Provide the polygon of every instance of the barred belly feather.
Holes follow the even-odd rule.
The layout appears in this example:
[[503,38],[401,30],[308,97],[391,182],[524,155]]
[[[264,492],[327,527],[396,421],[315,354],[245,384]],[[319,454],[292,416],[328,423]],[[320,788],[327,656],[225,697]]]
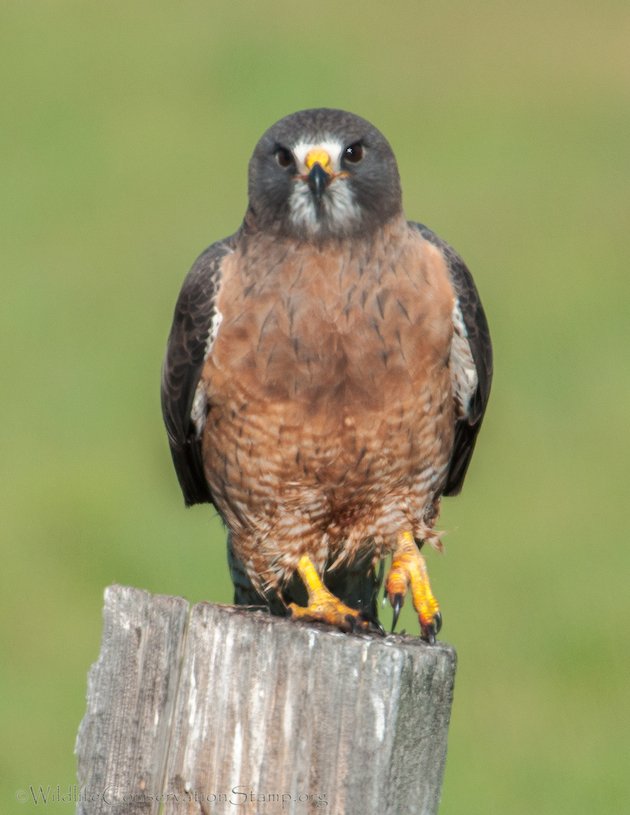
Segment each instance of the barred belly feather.
[[448,363],[452,334],[453,293],[441,254],[401,220],[379,231],[370,242],[346,242],[334,252],[318,253],[309,246],[280,246],[261,237],[227,259],[217,303],[223,318],[202,375],[209,409],[203,447],[206,474],[214,497],[233,534],[233,546],[259,589],[278,586],[291,576],[301,555],[307,554],[319,569],[353,560],[367,547],[377,560],[393,549],[399,531],[409,528],[421,539],[429,532],[434,498],[443,480],[452,447],[453,401]]

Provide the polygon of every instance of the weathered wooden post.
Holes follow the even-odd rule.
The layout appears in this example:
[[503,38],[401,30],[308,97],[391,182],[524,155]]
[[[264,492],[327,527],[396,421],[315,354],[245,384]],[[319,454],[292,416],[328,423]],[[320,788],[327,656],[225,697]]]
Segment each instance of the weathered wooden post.
[[101,654],[89,673],[87,710],[77,740],[80,815],[231,813],[253,814],[327,812],[337,815],[403,815],[437,813],[444,766],[456,660],[454,650],[444,643],[428,646],[416,638],[350,635],[295,623],[258,612],[201,603],[191,608],[182,598],[154,596],[137,589],[114,586],[106,590]]

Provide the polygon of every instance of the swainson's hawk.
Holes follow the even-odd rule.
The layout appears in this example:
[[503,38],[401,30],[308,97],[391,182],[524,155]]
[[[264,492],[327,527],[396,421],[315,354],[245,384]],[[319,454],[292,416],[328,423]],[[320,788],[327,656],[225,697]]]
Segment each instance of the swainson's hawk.
[[238,603],[266,603],[275,611],[289,610],[293,617],[323,621],[341,628],[367,628],[375,617],[380,561],[393,556],[385,588],[396,617],[409,590],[425,640],[433,641],[442,621],[419,549],[425,541],[439,547],[439,533],[434,530],[441,496],[460,492],[487,403],[492,375],[492,353],[487,323],[471,274],[454,250],[423,225],[407,221],[402,210],[399,175],[392,148],[377,129],[359,116],[330,108],[297,112],[276,123],[261,137],[249,164],[249,206],[238,232],[203,251],[186,278],[176,306],[162,377],[162,406],[175,468],[187,504],[212,502],[228,527],[230,564]]

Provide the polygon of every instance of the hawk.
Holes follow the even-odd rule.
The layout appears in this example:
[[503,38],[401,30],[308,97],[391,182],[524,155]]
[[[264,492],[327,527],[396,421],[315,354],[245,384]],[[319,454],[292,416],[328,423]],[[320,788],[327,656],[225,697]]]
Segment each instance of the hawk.
[[492,374],[492,353],[487,321],[470,272],[456,252],[424,225],[405,220],[399,175],[393,151],[384,136],[368,121],[339,109],[311,109],[288,115],[264,132],[249,163],[249,204],[238,232],[211,245],[200,255],[186,278],[177,301],[162,374],[162,407],[173,461],[186,504],[213,503],[228,529],[228,554],[237,603],[265,603],[272,611],[349,630],[368,630],[377,624],[376,603],[384,559],[392,557],[384,588],[394,611],[394,624],[406,595],[410,593],[424,639],[433,643],[442,621],[420,549],[425,541],[440,548],[440,533],[435,530],[441,496],[456,495],[462,487],[488,400]]

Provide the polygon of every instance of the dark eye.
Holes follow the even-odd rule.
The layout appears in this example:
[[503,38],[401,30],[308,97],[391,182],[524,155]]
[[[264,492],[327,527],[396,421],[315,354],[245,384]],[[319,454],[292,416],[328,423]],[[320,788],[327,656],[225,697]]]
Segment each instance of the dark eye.
[[363,145],[359,142],[355,142],[344,149],[343,157],[346,162],[355,164],[360,162],[363,158],[364,152]]
[[281,147],[277,147],[275,154],[278,165],[283,168],[287,168],[293,165],[294,161],[292,153],[288,149]]

